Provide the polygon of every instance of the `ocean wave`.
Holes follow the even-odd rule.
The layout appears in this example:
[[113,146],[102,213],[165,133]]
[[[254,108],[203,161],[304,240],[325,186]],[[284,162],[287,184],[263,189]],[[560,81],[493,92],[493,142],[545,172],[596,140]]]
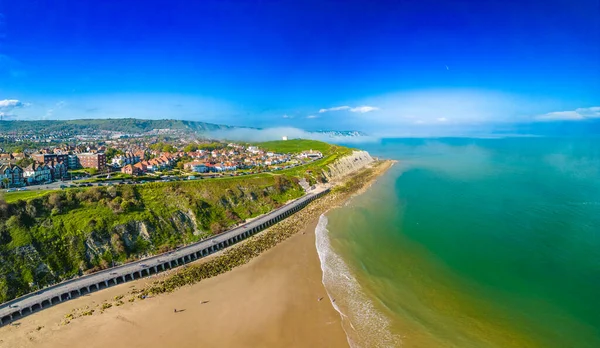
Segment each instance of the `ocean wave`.
[[326,289],[332,305],[340,314],[349,345],[353,348],[358,347],[398,347],[402,345],[399,337],[391,333],[389,320],[374,307],[373,303],[362,290],[358,282],[342,258],[332,251],[327,228],[328,219],[325,215],[321,215],[315,231],[316,235],[316,245],[323,275],[322,281]]

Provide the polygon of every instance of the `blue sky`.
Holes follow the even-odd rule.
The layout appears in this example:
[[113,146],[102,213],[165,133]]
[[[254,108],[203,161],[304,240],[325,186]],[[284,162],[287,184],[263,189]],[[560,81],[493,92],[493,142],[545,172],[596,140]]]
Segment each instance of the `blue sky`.
[[52,119],[112,117],[175,118],[261,127],[280,126],[314,129],[355,129],[386,135],[447,133],[476,128],[486,129],[524,123],[587,122],[600,117],[600,3],[596,0],[570,1],[432,1],[294,1],[274,0],[132,1],[0,0],[0,111],[9,119]]

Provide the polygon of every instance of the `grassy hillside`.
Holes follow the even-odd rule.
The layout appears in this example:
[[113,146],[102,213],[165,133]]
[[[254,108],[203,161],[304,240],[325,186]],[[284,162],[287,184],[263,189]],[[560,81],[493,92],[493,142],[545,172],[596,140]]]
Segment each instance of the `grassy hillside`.
[[352,151],[348,148],[315,140],[297,139],[293,139],[285,141],[281,140],[256,143],[254,145],[266,150],[269,151],[281,153],[300,153],[307,150],[319,151],[325,156],[337,154],[347,154]]
[[326,179],[323,172],[327,170],[327,166],[335,161],[339,158],[346,156],[352,153],[353,149],[345,147],[314,140],[296,139],[284,141],[282,140],[257,143],[255,145],[270,151],[282,153],[300,153],[307,150],[319,151],[323,154],[323,158],[307,164],[298,167],[286,169],[278,172],[278,174],[283,174],[298,178],[305,178],[311,184],[318,182],[324,182]]
[[56,191],[10,203],[0,201],[0,303],[39,288],[74,276],[147,255],[166,251],[176,246],[193,242],[207,236],[221,232],[247,219],[267,212],[304,193],[296,181],[285,176],[261,175],[252,177],[202,181],[167,183],[152,183],[136,186],[118,186]]
[[210,235],[220,233],[245,220],[267,212],[304,193],[297,181],[304,178],[312,184],[326,180],[323,172],[328,164],[352,152],[351,149],[311,140],[292,140],[261,143],[256,145],[274,152],[299,152],[311,149],[321,151],[326,157],[301,166],[272,173],[194,181],[149,183],[141,185],[131,185],[6,193],[0,201],[0,303],[48,285],[76,276],[149,255],[164,252],[177,246],[192,243]]

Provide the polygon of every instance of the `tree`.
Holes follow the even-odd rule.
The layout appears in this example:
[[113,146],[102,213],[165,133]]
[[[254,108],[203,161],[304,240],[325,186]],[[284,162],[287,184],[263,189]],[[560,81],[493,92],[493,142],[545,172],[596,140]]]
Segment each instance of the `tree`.
[[197,151],[198,147],[196,144],[187,144],[189,145],[185,146],[183,151],[186,152],[190,152]]
[[162,152],[166,152],[171,153],[177,152],[177,150],[173,145],[169,144],[164,144],[162,148]]
[[9,289],[8,282],[4,277],[0,278],[0,302],[4,302],[9,299],[8,293],[9,295]]
[[34,160],[28,157],[26,157],[16,162],[17,165],[23,168],[24,168],[28,166],[34,162]]
[[108,148],[105,152],[106,157],[107,161],[111,161],[115,156],[124,154],[123,151],[113,148]]
[[24,147],[22,146],[16,146],[15,148],[14,146],[13,152],[16,153],[23,153],[24,151]]

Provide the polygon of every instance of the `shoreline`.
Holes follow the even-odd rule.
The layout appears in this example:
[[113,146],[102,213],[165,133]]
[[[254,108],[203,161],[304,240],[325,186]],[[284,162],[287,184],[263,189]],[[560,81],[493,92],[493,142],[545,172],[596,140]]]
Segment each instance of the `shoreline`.
[[[270,248],[248,262],[222,274],[180,287],[166,295],[149,294],[146,300],[130,299],[136,294],[190,267],[219,258],[225,251],[182,268],[117,286],[52,307],[19,320],[17,324],[0,328],[0,347],[57,347],[68,341],[86,340],[90,347],[110,345],[131,347],[188,346],[208,345],[277,347],[282,346],[316,346],[339,347],[348,346],[347,336],[342,327],[340,314],[336,311],[322,282],[322,271],[315,240],[315,229],[321,215],[367,189],[382,174],[394,164],[390,161],[383,161],[370,169],[362,169],[349,177],[331,193],[312,203],[301,211],[256,236],[263,234],[275,234],[287,229],[296,229],[275,247]],[[73,313],[80,313],[71,320],[64,318]]]

